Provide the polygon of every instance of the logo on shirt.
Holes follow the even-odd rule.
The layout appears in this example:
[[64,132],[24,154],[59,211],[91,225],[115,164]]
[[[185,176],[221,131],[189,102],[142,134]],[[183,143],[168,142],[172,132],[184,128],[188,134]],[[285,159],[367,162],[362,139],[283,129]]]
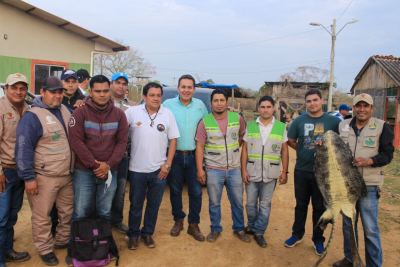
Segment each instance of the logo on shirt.
[[277,144],[272,144],[271,148],[273,152],[279,152],[281,149],[281,147]]
[[210,141],[212,141],[216,142],[218,139],[218,138],[214,136],[215,137],[209,137]]
[[6,115],[7,115],[7,119],[12,119],[13,118],[13,114],[11,112],[7,112]]
[[232,133],[231,134],[231,138],[235,140],[237,139],[237,134],[238,133],[234,132]]
[[53,120],[52,116],[46,116],[47,125],[48,124],[52,124],[57,123]]
[[376,129],[377,125],[378,124],[372,123],[370,125],[369,123],[369,127],[368,125],[369,129],[374,130]]
[[74,127],[76,123],[75,118],[73,117],[71,117],[69,123],[69,127]]
[[158,124],[157,126],[157,130],[161,132],[165,130],[165,126],[162,124]]
[[143,124],[139,121],[140,122],[135,123],[136,126],[139,127]]
[[370,138],[367,140],[365,140],[365,145],[367,146],[371,146],[375,145],[375,141],[374,141]]
[[254,148],[256,148],[256,143],[251,143],[251,147]]
[[56,132],[55,131],[55,135],[52,136],[52,140],[55,140],[53,141],[58,140],[60,139],[60,134]]

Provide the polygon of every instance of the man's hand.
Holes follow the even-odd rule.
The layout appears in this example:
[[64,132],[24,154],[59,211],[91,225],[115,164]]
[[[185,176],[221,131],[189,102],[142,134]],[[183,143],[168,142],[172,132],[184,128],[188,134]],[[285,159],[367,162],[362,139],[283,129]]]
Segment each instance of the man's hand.
[[25,182],[25,187],[27,195],[28,194],[35,195],[39,194],[38,193],[37,183],[35,179],[34,181],[29,182]]
[[372,159],[370,162],[369,158],[357,157],[359,158],[357,158],[352,162],[353,166],[360,167],[368,166],[373,164],[373,163]]
[[197,178],[198,182],[202,184],[203,185],[205,185],[206,181],[206,175],[205,171],[201,168],[202,169],[198,169],[197,174]]
[[247,170],[242,170],[242,179],[245,184],[249,184],[250,180],[249,174],[248,174]]
[[227,106],[227,110],[231,112],[234,112],[234,108],[230,106]]
[[161,170],[157,176],[158,179],[163,180],[161,179],[166,179],[168,175],[169,172],[166,166],[164,165],[160,166],[160,168]]
[[322,141],[323,140],[319,139],[317,140],[313,143],[311,143],[311,145],[316,146],[321,146],[322,145]]
[[282,172],[279,177],[278,181],[279,185],[282,185],[287,183],[287,173]]
[[78,108],[85,105],[84,101],[82,100],[77,100],[75,104],[74,103],[74,107]]
[[5,190],[6,192],[6,183],[10,183],[9,182],[6,176],[4,174],[0,176],[0,194],[2,194]]
[[96,163],[100,165],[99,168],[98,168],[93,171],[96,176],[101,179],[105,179],[108,178],[108,172],[110,169],[108,165],[104,162],[102,162],[95,160]]

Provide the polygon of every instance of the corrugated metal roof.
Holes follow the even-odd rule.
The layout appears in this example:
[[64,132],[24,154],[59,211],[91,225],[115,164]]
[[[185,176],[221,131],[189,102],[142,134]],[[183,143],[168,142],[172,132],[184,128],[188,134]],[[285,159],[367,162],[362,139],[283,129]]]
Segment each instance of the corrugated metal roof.
[[354,88],[358,81],[366,70],[370,65],[371,61],[377,62],[376,63],[380,66],[381,66],[384,71],[400,86],[400,57],[395,57],[391,55],[389,56],[373,55],[375,56],[370,57],[359,73],[357,75],[355,79],[355,81],[350,90],[350,91],[353,95],[354,91]]
[[13,6],[31,15],[38,17],[56,25],[60,27],[75,33],[93,41],[98,42],[111,48],[115,52],[121,51],[125,51],[129,50],[129,46],[125,46],[88,30],[73,23],[52,14],[23,1],[19,0],[0,0],[1,1],[8,4]]

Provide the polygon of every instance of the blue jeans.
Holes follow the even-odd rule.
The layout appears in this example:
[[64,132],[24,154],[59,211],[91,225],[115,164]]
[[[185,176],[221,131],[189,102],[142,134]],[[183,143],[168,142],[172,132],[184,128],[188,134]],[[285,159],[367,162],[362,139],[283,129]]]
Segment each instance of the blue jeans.
[[18,217],[18,213],[22,207],[24,191],[25,187],[24,181],[20,180],[17,174],[17,171],[12,169],[7,168],[3,168],[4,173],[9,182],[10,183],[6,183],[6,190],[0,194],[0,265],[5,264],[6,260],[5,255],[9,254],[13,251],[14,229],[13,228],[17,221]]
[[240,171],[240,169],[236,169],[229,171],[210,169],[206,168],[207,190],[209,197],[209,211],[211,223],[211,231],[222,232],[223,228],[220,224],[221,218],[221,199],[224,185],[225,185],[231,206],[231,211],[233,223],[232,229],[235,231],[239,231],[244,230],[243,199],[243,195],[244,189]]
[[[378,266],[382,266],[382,250],[380,236],[380,230],[378,224],[378,215],[379,193],[379,186],[367,186],[368,196],[359,198],[356,204],[357,215],[355,223],[355,229],[357,241],[358,243],[358,235],[357,224],[359,215],[360,215],[364,231],[366,265],[367,267]],[[352,262],[350,239],[351,220],[343,215],[343,225],[344,247],[345,258]]]
[[319,219],[326,209],[324,205],[324,200],[316,182],[315,176],[313,172],[304,171],[295,169],[294,176],[294,182],[296,203],[295,212],[295,220],[292,229],[292,235],[299,239],[303,238],[305,231],[305,227],[310,199],[311,198],[312,205],[313,209],[312,217],[313,223],[313,232],[312,241],[316,243],[324,243],[325,239],[323,235],[323,231],[320,227],[316,227],[317,223]]
[[74,202],[74,209],[71,222],[84,219],[88,216],[94,197],[96,200],[96,204],[97,216],[100,218],[111,219],[111,209],[112,203],[117,187],[117,169],[111,170],[113,178],[109,187],[105,192],[105,188],[107,179],[102,180],[96,176],[93,172],[75,168],[74,171],[74,195],[75,193]]
[[[127,234],[130,239],[136,239],[140,236],[144,237],[147,236],[152,236],[154,232],[158,216],[158,212],[163,196],[167,181],[166,179],[158,179],[157,176],[161,170],[159,168],[157,171],[149,173],[141,173],[129,171],[128,176],[130,184],[130,191],[129,198],[131,203],[129,213],[129,229]],[[147,202],[145,210],[144,221],[142,229],[140,229],[143,208],[145,199],[147,199]]]
[[275,187],[276,187],[276,180],[273,180],[267,183],[261,182],[250,182],[246,187],[247,201],[246,208],[248,219],[248,228],[254,231],[255,235],[264,235],[266,230],[268,226],[270,215],[271,207],[271,203]]
[[168,178],[168,182],[170,189],[170,200],[172,208],[172,214],[175,220],[185,218],[186,216],[185,212],[183,212],[182,197],[183,186],[184,180],[186,180],[189,198],[189,210],[188,223],[200,223],[200,215],[202,204],[202,185],[197,180],[197,169],[194,155],[193,154],[185,156],[176,152]]
[[128,170],[129,157],[123,157],[118,166],[117,169],[118,174],[117,175],[117,187],[115,195],[112,204],[111,212],[112,220],[112,225],[114,226],[123,222],[123,215],[124,203],[126,184],[127,180]]

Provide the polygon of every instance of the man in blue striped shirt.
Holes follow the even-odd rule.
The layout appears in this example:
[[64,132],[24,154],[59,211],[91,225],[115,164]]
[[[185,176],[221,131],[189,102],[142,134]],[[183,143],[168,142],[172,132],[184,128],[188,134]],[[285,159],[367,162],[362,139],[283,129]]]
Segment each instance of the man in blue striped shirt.
[[195,79],[190,75],[184,75],[179,78],[178,85],[178,90],[179,96],[165,101],[162,105],[171,110],[175,117],[180,132],[180,136],[177,140],[177,149],[168,178],[168,182],[170,189],[170,199],[172,207],[172,213],[175,223],[171,231],[171,236],[179,236],[180,232],[183,228],[184,218],[187,216],[183,210],[182,201],[183,182],[186,181],[188,187],[189,203],[189,211],[188,220],[189,226],[187,232],[199,241],[204,241],[205,237],[201,232],[199,227],[202,202],[202,185],[198,182],[196,177],[197,173],[195,158],[196,141],[194,139],[198,123],[208,112],[206,107],[202,101],[192,97],[195,91]]

